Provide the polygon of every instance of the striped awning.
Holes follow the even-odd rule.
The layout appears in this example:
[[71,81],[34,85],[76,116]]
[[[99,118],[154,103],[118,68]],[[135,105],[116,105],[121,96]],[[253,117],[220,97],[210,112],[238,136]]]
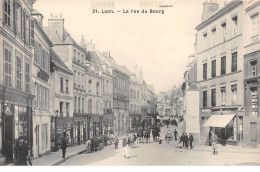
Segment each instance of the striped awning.
[[213,115],[205,122],[204,126],[216,127],[225,128],[232,119],[234,118],[235,114],[227,114],[225,115]]

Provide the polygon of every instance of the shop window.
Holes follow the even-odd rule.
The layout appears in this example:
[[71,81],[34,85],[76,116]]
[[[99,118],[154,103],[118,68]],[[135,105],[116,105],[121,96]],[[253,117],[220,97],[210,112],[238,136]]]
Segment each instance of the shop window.
[[255,88],[251,88],[251,104],[252,112],[252,116],[257,116],[258,110],[258,100],[257,87],[253,87]]
[[222,57],[221,58],[221,75],[227,74],[226,73],[226,56]]
[[220,88],[221,94],[221,105],[224,106],[226,105],[226,87],[222,87]]
[[233,52],[235,53],[232,53],[232,61],[231,68],[231,72],[233,72],[237,71],[237,52]]
[[12,60],[11,62],[12,58],[11,56],[12,56],[10,49],[6,48],[4,48],[5,64],[4,63],[5,67],[4,73],[5,86],[10,87],[12,87]]
[[211,75],[212,77],[216,77],[216,60],[214,60],[211,62],[212,66],[212,71]]
[[231,85],[232,99],[232,105],[237,105],[237,85],[235,84],[233,85]]
[[216,106],[216,89],[211,89],[211,106],[214,107]]
[[18,110],[18,137],[23,136],[27,136],[27,109],[24,107],[19,107]]
[[207,79],[207,63],[204,63],[203,66],[203,78],[204,80]]

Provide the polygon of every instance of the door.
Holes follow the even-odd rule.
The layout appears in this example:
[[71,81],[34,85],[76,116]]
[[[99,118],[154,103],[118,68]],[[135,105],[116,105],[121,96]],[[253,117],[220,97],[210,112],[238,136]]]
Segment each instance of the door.
[[6,157],[6,161],[8,162],[12,162],[13,160],[13,152],[14,154],[13,149],[14,151],[13,147],[14,143],[13,145],[13,115],[6,115],[5,118],[5,141]]
[[78,128],[77,132],[79,133],[77,133],[78,137],[77,139],[79,146],[80,144],[80,140],[81,136],[80,131],[81,130],[80,125],[80,121],[78,121]]

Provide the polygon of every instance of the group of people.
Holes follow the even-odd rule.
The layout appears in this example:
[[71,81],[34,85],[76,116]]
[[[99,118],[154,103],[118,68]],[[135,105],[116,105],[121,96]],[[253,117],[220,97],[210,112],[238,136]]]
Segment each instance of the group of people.
[[[178,147],[188,148],[188,146],[191,150],[193,147],[193,145],[192,144],[194,139],[192,134],[190,133],[188,137],[187,133],[183,132],[181,136],[179,137],[179,141],[180,145],[182,142],[182,147],[181,145]],[[176,142],[177,140],[178,133],[176,129],[175,129],[173,133],[174,133],[174,136]]]

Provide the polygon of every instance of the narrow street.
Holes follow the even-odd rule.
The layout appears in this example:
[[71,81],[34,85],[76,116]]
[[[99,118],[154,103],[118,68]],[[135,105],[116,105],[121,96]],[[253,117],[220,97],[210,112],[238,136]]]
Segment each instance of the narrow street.
[[120,141],[119,149],[115,150],[113,145],[107,146],[102,150],[98,152],[88,154],[84,153],[73,157],[60,164],[62,166],[80,166],[84,165],[89,166],[156,166],[160,165],[169,166],[200,166],[204,165],[209,166],[216,166],[251,165],[260,165],[260,154],[256,151],[255,153],[245,152],[242,155],[241,152],[221,152],[217,155],[213,155],[208,151],[204,151],[184,149],[179,149],[175,147],[175,141],[168,142],[164,141],[164,136],[167,130],[169,129],[173,131],[175,127],[171,126],[167,129],[166,126],[161,129],[161,135],[163,139],[162,144],[155,142],[141,144],[137,144],[136,148],[132,149],[131,150],[129,159],[124,158],[124,150]]

